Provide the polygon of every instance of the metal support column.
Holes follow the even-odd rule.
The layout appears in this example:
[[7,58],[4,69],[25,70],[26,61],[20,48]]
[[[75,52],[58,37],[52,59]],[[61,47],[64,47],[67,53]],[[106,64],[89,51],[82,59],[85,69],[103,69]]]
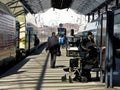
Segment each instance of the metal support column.
[[106,4],[105,9],[106,13],[108,9],[108,5]]
[[28,34],[28,51],[30,54],[30,37],[31,33],[29,29]]
[[119,2],[119,0],[116,0],[116,5],[118,8]]
[[92,13],[92,20],[94,20],[94,13]]
[[98,17],[100,17],[100,10],[98,10]]
[[[100,82],[104,83],[102,82],[104,82],[103,78],[104,80],[103,72],[102,59],[103,55],[102,57],[102,48],[100,48],[100,58],[99,56],[100,60]],[[100,33],[101,37],[100,35],[100,47],[102,47],[102,36],[103,32],[102,34],[103,30],[103,13],[100,18],[101,18],[100,21],[100,26],[101,24],[100,28],[101,28]]]
[[114,17],[114,13],[111,11],[107,11],[107,23],[106,38],[106,75],[105,79],[106,87],[108,87],[112,88],[113,86],[113,59],[114,61],[113,56],[113,31]]
[[88,22],[90,22],[90,14],[88,14]]

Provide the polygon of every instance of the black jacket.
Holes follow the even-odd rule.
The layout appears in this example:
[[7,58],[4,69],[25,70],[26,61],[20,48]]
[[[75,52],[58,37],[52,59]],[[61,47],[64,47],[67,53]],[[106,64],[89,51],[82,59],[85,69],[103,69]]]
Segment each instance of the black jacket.
[[91,46],[95,45],[94,40],[93,39],[89,40],[90,39],[86,38],[82,40],[81,45],[81,46],[83,50],[87,50],[90,49]]

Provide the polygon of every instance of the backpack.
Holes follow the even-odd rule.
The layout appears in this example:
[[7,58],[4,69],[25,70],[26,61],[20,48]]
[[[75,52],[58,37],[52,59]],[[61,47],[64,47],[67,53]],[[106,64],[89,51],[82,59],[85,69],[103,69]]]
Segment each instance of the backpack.
[[49,37],[48,40],[48,47],[53,47],[58,44],[58,40],[57,37]]

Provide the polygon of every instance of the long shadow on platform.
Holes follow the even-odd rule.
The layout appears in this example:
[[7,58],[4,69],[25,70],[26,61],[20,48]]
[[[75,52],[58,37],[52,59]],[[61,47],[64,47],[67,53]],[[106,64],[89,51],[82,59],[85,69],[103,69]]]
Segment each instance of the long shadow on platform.
[[[0,76],[0,78],[1,78],[14,74],[19,74],[24,72],[26,71],[18,71],[21,67],[25,65],[31,58],[26,58],[20,62],[16,65],[14,66],[10,69]],[[41,53],[46,46],[46,44],[42,45],[41,45],[36,52],[34,52],[31,54],[29,55],[36,55]]]
[[47,68],[47,64],[49,59],[48,60],[49,56],[49,52],[46,58],[45,63],[44,65],[40,76],[39,79],[36,89],[37,90],[41,90],[41,86],[44,78],[45,72]]
[[38,49],[33,51],[30,55],[37,55],[41,53],[45,48],[46,46],[46,44],[44,44],[40,46],[39,45]]
[[57,68],[62,68],[67,67],[63,65],[59,65],[59,66],[54,67]]
[[26,71],[18,71],[21,67],[25,65],[30,59],[27,58],[27,59],[22,60],[21,62],[6,72],[0,76],[0,78],[2,78],[13,74],[17,74],[25,72]]

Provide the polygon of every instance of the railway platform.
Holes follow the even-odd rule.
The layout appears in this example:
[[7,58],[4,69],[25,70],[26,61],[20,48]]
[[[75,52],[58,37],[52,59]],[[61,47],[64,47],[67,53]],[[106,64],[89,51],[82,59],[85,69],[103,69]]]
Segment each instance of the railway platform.
[[[120,90],[120,85],[116,86],[113,88],[105,88],[105,83],[102,83],[98,80],[93,80],[89,82],[85,83],[73,81],[73,83],[69,83],[69,81],[63,82],[61,81],[61,77],[65,74],[67,73],[63,71],[63,68],[69,66],[69,61],[70,57],[66,57],[66,51],[65,49],[61,49],[62,53],[62,55],[57,57],[56,63],[56,67],[54,69],[50,68],[50,62],[49,53],[45,51],[45,47],[43,46],[42,46],[35,52],[34,53],[27,57],[18,64],[16,65],[12,68],[2,75],[0,77],[0,90],[89,90]],[[95,77],[95,73],[93,72],[92,71],[92,75],[93,79]]]

